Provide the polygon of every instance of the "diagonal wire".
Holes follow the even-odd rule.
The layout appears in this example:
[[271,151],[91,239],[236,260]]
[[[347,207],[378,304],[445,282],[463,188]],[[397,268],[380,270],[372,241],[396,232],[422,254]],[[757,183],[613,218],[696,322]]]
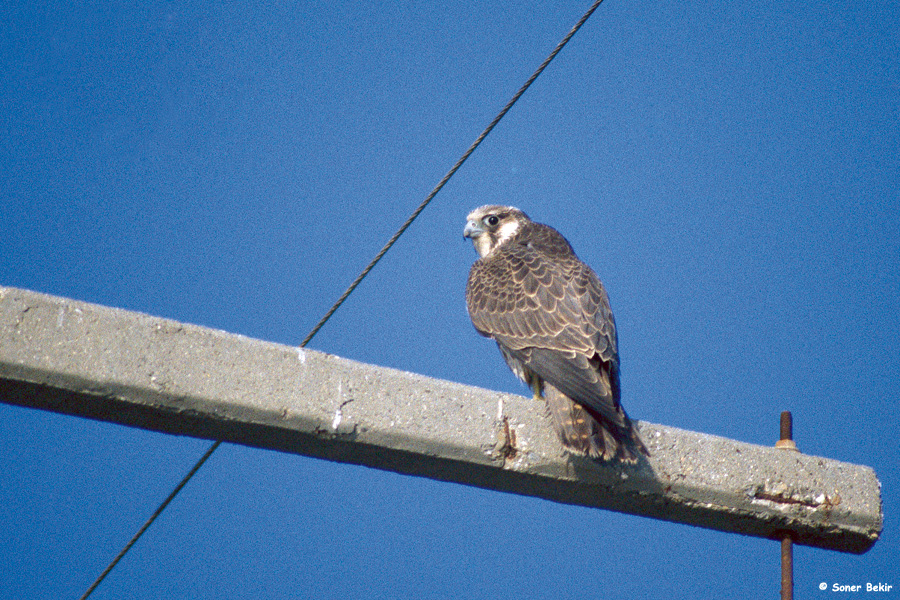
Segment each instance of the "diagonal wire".
[[597,8],[603,0],[596,0],[589,9],[509,101],[435,187],[388,241],[384,246],[322,318],[300,345],[305,346],[318,332],[322,327],[407,229],[494,128],[580,28]]
[[[603,0],[595,0],[592,5],[495,117],[410,216],[391,237],[385,245],[338,299],[300,344],[301,349],[306,346],[375,266],[428,205],[506,114],[594,12]],[[80,598],[79,600],[86,600],[183,488],[221,444],[221,441],[215,441],[132,538]]]
[[201,467],[222,442],[216,440],[188,473],[161,504],[132,538],[80,598],[80,600],[86,600],[96,588],[152,524],[155,520]]

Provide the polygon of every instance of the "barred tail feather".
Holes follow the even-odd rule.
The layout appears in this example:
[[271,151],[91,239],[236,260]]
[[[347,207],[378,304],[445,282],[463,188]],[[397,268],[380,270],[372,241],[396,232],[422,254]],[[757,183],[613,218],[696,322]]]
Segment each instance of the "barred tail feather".
[[575,402],[551,385],[545,384],[544,395],[551,414],[553,426],[564,446],[571,451],[598,460],[605,461],[616,460],[627,463],[636,463],[640,453],[650,456],[629,419],[625,416],[626,429],[605,422],[597,418],[582,405]]

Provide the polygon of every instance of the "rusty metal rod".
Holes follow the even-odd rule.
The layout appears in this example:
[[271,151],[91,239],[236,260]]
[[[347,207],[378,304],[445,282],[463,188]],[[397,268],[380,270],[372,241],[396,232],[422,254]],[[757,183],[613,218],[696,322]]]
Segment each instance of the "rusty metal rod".
[[[790,533],[785,533],[781,540],[781,600],[793,600],[793,553],[792,549],[793,543],[792,537]],[[798,449],[792,438],[792,415],[790,411],[782,411],[780,419],[780,439],[775,447],[797,451]]]
[[780,419],[780,440],[793,440],[792,429],[792,413],[789,411],[782,411]]
[[781,541],[781,600],[793,600],[793,564],[792,539],[790,534],[786,534]]

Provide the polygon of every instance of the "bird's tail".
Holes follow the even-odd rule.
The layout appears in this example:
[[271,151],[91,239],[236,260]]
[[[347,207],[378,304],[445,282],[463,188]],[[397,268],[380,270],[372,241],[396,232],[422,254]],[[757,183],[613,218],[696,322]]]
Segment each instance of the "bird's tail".
[[597,418],[582,405],[574,401],[551,385],[545,385],[544,393],[551,415],[554,428],[565,447],[571,451],[584,455],[596,460],[607,461],[614,460],[627,463],[636,463],[640,453],[649,456],[649,453],[639,437],[637,432],[628,417],[623,413],[625,427]]

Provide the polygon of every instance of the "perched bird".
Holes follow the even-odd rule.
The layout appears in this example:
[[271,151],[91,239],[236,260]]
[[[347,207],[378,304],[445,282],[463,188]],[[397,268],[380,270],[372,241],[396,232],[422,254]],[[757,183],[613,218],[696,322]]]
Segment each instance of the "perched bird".
[[468,215],[463,235],[471,239],[480,257],[471,267],[466,292],[468,312],[477,331],[482,335],[495,340],[509,368],[532,389],[535,397],[546,399],[555,429],[564,446],[570,451],[604,461],[637,462],[639,453],[649,455],[636,430],[620,404],[619,365],[615,324],[606,293],[597,275],[577,257],[567,240],[551,227],[531,221],[525,213],[514,207],[488,205],[478,208]]

